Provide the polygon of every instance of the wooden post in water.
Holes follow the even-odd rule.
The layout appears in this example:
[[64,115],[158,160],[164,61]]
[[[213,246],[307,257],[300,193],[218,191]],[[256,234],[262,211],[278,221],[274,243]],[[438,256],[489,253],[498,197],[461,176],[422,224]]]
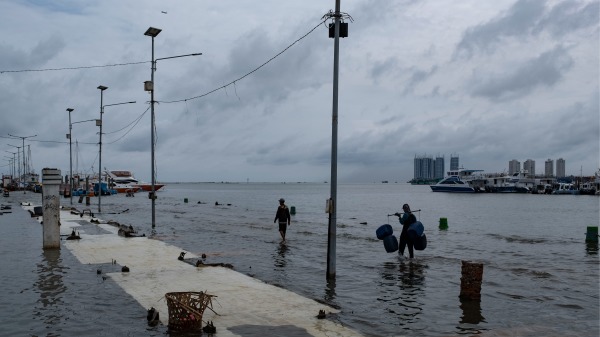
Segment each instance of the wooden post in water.
[[481,300],[481,287],[483,272],[483,264],[466,261],[462,261],[462,270],[461,285],[461,289],[459,297],[466,300]]
[[42,186],[43,200],[42,204],[43,212],[43,249],[60,249],[60,230],[59,226],[60,218],[60,202],[59,191],[62,180],[61,171],[57,169],[45,168],[42,171]]

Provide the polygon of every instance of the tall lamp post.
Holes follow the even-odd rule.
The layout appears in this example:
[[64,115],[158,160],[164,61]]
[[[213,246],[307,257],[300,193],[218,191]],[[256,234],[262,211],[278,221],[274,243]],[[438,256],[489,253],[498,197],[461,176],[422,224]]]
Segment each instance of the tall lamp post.
[[97,87],[101,92],[100,113],[100,118],[98,122],[97,123],[99,127],[99,165],[98,188],[98,213],[102,212],[101,211],[101,194],[102,196],[101,189],[101,176],[102,178],[101,172],[102,168],[101,164],[102,136],[102,127],[103,105],[103,91],[109,88],[101,85]]
[[101,213],[101,206],[102,184],[102,168],[101,164],[102,154],[102,124],[104,109],[105,107],[118,105],[135,103],[135,101],[126,102],[104,105],[102,105],[103,101],[103,96],[102,94],[104,90],[108,89],[108,87],[102,85],[97,88],[101,90],[101,100],[100,119],[96,122],[100,129],[99,142],[99,165],[98,188],[98,213]]
[[75,110],[72,108],[67,108],[66,111],[68,111],[69,115],[69,133],[66,135],[69,140],[70,162],[69,184],[69,188],[70,188],[69,192],[70,198],[70,203],[72,206],[73,202],[72,196],[73,190],[73,181],[72,160],[72,143],[71,139],[72,129],[71,116],[71,112]]
[[14,160],[13,158],[8,156],[4,156],[7,160],[8,158],[8,163],[9,169],[11,173],[11,177],[13,175],[12,173],[14,164]]
[[11,175],[13,178],[14,179],[15,174],[16,176],[15,167],[16,157],[17,152],[13,152],[7,151],[5,149],[5,152],[13,154],[11,170]]
[[[80,123],[89,122],[95,121],[97,123],[98,120],[94,119],[88,119],[90,120],[86,120],[74,122],[70,123],[71,128],[72,126],[72,125]],[[71,187],[73,191],[73,186],[71,186]],[[79,184],[79,179],[78,181],[78,186]],[[68,136],[70,136],[69,134]],[[72,173],[71,174],[72,176]]]
[[20,151],[21,147],[20,146],[16,146],[11,144],[6,144],[9,145],[9,146],[17,148],[17,170],[18,174],[17,178],[19,179],[19,185],[17,185],[17,190],[21,182],[21,169],[20,165],[21,161],[20,156]]
[[[9,134],[9,136],[16,138],[20,138],[22,139],[23,163],[23,176],[25,176],[26,172],[25,161],[26,161],[25,157],[24,146],[25,148],[24,141],[27,137],[28,138],[36,137],[38,135],[26,136],[16,136]],[[24,194],[26,193],[24,187]],[[25,188],[25,185],[24,186]]]
[[[103,105],[101,108],[101,119],[99,120],[100,128],[100,137],[99,158],[99,165],[101,165],[101,153],[102,145],[101,139],[102,131],[102,117],[105,108],[111,106],[127,104],[132,104],[137,102],[135,101],[130,101],[128,102],[124,102],[111,104]],[[98,195],[99,199],[98,208],[98,212],[100,212],[100,198],[102,189],[100,188],[102,187],[101,183],[101,179],[100,178],[99,189],[99,193]],[[100,171],[99,169],[100,174],[99,177],[101,177],[101,166],[100,167]],[[108,188],[108,181],[107,183],[107,190]]]
[[150,36],[152,39],[152,51],[151,74],[151,80],[145,82],[144,87],[145,91],[149,91],[151,95],[151,190],[149,193],[149,198],[151,199],[152,219],[152,228],[155,228],[155,201],[156,197],[155,180],[155,141],[154,130],[155,126],[154,97],[154,73],[156,69],[156,62],[160,60],[183,57],[190,56],[198,56],[203,54],[197,53],[162,58],[154,59],[154,38],[163,30],[153,27],[149,27],[144,34],[146,36]]

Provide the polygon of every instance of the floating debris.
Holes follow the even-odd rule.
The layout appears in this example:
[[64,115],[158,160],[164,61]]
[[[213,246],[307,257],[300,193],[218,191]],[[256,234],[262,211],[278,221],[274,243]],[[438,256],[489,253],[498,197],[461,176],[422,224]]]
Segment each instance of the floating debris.
[[315,316],[319,319],[322,319],[326,318],[326,314],[324,310],[319,310],[319,312],[317,316]]
[[216,327],[214,326],[212,321],[209,321],[202,329],[203,332],[208,333],[216,333]]
[[77,240],[81,239],[78,232],[77,234],[73,229],[71,233],[69,236],[68,236],[66,240]]
[[147,317],[148,325],[151,326],[155,326],[160,322],[159,319],[159,312],[153,307],[151,307],[147,312]]

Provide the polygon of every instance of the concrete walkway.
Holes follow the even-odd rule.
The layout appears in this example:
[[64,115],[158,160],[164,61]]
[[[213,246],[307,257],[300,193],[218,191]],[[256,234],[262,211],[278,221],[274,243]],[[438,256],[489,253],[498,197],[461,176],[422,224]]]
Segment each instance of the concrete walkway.
[[[198,267],[177,259],[182,250],[178,247],[145,237],[129,238],[118,236],[118,227],[108,224],[96,224],[100,230],[95,233],[85,233],[78,222],[84,220],[89,221],[94,219],[87,214],[82,217],[64,208],[60,211],[61,235],[69,235],[74,230],[79,233],[81,240],[63,240],[63,246],[70,250],[82,264],[109,264],[115,261],[120,265],[129,267],[131,272],[110,273],[106,274],[144,307],[148,309],[154,307],[159,311],[162,324],[168,325],[168,308],[164,295],[169,292],[201,291],[218,296],[213,299],[213,311],[205,309],[203,321],[212,321],[217,330],[218,336],[351,336],[360,336],[360,334],[329,319],[320,319],[316,317],[320,310],[324,310],[326,314],[337,313],[336,309],[278,287],[270,285],[225,267]],[[185,260],[198,257],[186,251]],[[34,206],[24,204],[23,209],[32,210]]]

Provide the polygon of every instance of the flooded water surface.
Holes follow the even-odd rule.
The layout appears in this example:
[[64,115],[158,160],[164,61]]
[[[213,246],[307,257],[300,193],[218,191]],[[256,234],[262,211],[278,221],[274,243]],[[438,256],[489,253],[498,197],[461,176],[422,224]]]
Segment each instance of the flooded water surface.
[[[150,201],[143,192],[131,198],[120,195],[103,197],[101,218],[131,225],[140,232],[198,255],[206,254],[208,263],[231,263],[237,271],[341,309],[334,319],[368,336],[447,336],[466,335],[499,336],[599,336],[599,272],[598,245],[585,243],[586,226],[598,226],[600,200],[594,196],[509,194],[466,194],[433,193],[428,187],[403,184],[345,184],[338,187],[338,195],[335,281],[326,281],[328,216],[325,212],[325,201],[329,196],[329,184],[212,184],[197,184],[169,184],[159,192],[156,204],[156,226],[152,229]],[[13,212],[2,216],[0,230],[3,299],[0,303],[4,331],[0,335],[61,336],[164,335],[166,329],[146,327],[146,311],[114,283],[97,274],[97,268],[107,272],[117,266],[81,265],[64,247],[60,252],[42,251],[41,246],[41,226],[28,219],[29,214],[14,208],[20,199],[40,203],[41,195],[28,192],[24,195],[14,193],[2,202],[13,204]],[[401,229],[397,217],[387,215],[401,211],[402,203],[409,203],[425,227],[429,246],[423,251],[416,251],[414,260],[399,258],[398,253],[386,253],[382,242],[376,238],[375,229],[388,222],[398,236]],[[484,264],[481,301],[463,301],[459,300],[462,260]],[[277,226],[273,222],[278,201],[282,196],[295,210],[285,244],[281,244]],[[97,200],[92,197],[92,205],[79,204],[74,197],[74,207],[97,209]],[[448,230],[439,230],[440,217],[448,220]],[[260,335],[250,327],[239,335]],[[62,204],[69,207],[69,199],[62,199]],[[211,285],[200,285],[209,292]]]

